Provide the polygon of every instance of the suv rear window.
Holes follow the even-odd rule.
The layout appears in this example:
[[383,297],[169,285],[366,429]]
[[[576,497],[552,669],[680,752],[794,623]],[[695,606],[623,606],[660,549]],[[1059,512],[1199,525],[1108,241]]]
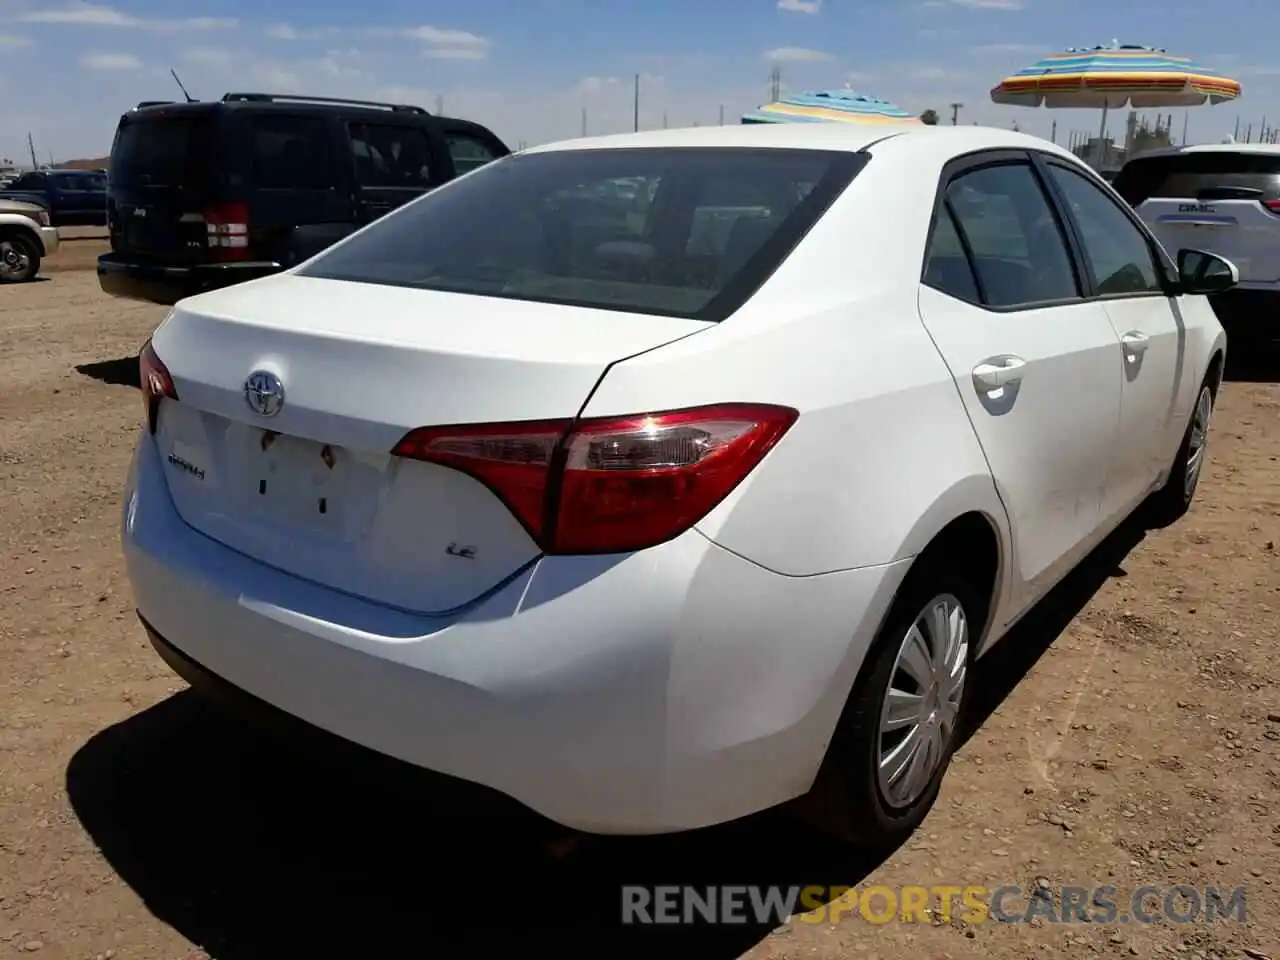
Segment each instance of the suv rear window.
[[1237,152],[1223,150],[1154,156],[1135,159],[1125,165],[1114,181],[1113,186],[1128,203],[1135,207],[1150,198],[1196,199],[1202,190],[1227,187],[1240,187],[1262,189],[1264,199],[1280,199],[1280,154]]
[[558,151],[509,157],[491,163],[381,219],[350,240],[320,255],[300,273],[306,276],[720,321],[740,306],[779,265],[867,161],[865,155],[825,151],[716,148],[645,148]]
[[210,171],[212,140],[211,134],[212,118],[186,115],[125,120],[118,129],[111,153],[108,178],[111,185],[127,187],[153,187],[180,186],[203,181]]

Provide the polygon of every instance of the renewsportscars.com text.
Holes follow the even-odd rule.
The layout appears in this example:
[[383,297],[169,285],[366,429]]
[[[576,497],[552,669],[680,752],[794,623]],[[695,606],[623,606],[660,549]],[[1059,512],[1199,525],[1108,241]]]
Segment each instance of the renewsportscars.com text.
[[1016,924],[1034,921],[1069,924],[1123,924],[1245,922],[1245,888],[1224,890],[1211,886],[1176,885],[1171,887],[1141,886],[1127,893],[1112,885],[1050,887],[1040,883],[1028,891],[1017,885],[924,885],[848,887],[840,886],[623,886],[622,891],[622,923],[627,924],[748,924],[777,926],[792,919],[804,923],[833,923],[849,919],[879,924],[894,922],[923,923],[960,921],[971,924],[994,922]]

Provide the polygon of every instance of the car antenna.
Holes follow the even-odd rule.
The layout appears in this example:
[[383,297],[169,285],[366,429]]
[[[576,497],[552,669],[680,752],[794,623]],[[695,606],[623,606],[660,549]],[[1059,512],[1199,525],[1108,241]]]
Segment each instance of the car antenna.
[[171,68],[170,72],[173,78],[179,87],[185,98],[187,103],[192,103],[197,102],[188,92],[177,75],[175,70]]

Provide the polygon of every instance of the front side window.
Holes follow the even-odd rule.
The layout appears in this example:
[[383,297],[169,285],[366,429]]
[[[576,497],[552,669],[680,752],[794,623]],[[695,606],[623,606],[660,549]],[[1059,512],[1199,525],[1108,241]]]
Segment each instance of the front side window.
[[1061,192],[1080,235],[1080,241],[1100,295],[1162,293],[1162,285],[1146,238],[1114,201],[1084,175],[1056,164],[1049,164],[1050,175]]
[[1075,298],[1080,295],[1075,273],[1062,231],[1051,205],[1029,163],[1011,163],[975,169],[952,180],[945,195],[972,255],[973,266],[985,305],[1006,308]]
[[552,151],[505,158],[434,191],[317,258],[301,272],[310,276],[590,307],[719,320],[737,307],[781,262],[866,161],[861,155],[838,152],[712,148],[656,148]]
[[446,139],[454,165],[456,175],[460,176],[488,163],[497,158],[494,152],[481,140],[468,134],[460,133],[448,133]]

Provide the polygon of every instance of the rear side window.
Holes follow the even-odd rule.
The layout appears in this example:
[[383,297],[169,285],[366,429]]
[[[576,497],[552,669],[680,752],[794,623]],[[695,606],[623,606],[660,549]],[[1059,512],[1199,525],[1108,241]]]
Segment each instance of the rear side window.
[[172,116],[125,120],[118,129],[110,160],[108,179],[112,185],[132,188],[181,186],[205,182],[209,176],[212,160],[212,117]]
[[780,264],[867,160],[863,155],[838,152],[712,148],[657,148],[558,151],[505,158],[447,185],[375,223],[353,239],[321,255],[303,271],[304,275],[569,305],[718,320],[737,309]]
[[264,189],[327,190],[334,186],[333,172],[327,121],[318,117],[261,115],[252,118],[252,159],[255,185]]
[[421,128],[373,123],[352,123],[350,127],[350,141],[357,183],[362,187],[424,189],[433,183],[431,147],[427,134]]
[[1137,158],[1125,165],[1114,181],[1113,186],[1130,205],[1137,206],[1151,198],[1193,200],[1200,199],[1202,190],[1219,194],[1213,199],[1221,199],[1222,188],[1240,187],[1263,191],[1256,199],[1280,199],[1280,154],[1221,151],[1209,151]]
[[456,175],[460,176],[488,163],[498,158],[488,145],[478,138],[464,133],[447,133],[446,139],[453,161]]
[[956,220],[956,227],[966,241],[984,304],[995,307],[1009,308],[1074,298],[1080,296],[1074,269],[1059,222],[1031,166],[1022,162],[981,168],[959,175],[947,188],[946,199]]

